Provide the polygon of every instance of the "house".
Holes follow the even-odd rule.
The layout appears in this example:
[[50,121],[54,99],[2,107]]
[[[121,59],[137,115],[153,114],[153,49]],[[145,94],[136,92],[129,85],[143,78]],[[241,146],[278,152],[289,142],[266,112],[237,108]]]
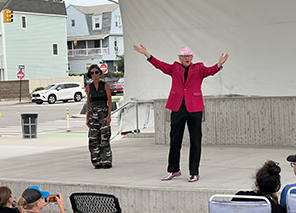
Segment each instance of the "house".
[[1,14],[0,35],[0,80],[17,80],[16,73],[21,69],[25,72],[25,79],[33,78],[63,77],[67,76],[67,65],[68,61],[67,56],[67,45],[66,20],[67,16],[66,12],[65,3],[40,0],[0,0],[0,9],[3,15],[3,9],[8,9],[13,11],[13,21],[9,23],[3,23],[3,16]]
[[69,5],[67,8],[67,30],[68,60],[70,73],[82,73],[86,72],[91,64],[107,64],[108,68],[108,71],[115,72],[117,71],[116,64],[116,55],[124,55],[123,34],[120,10],[118,4],[106,4],[108,5],[88,6]]

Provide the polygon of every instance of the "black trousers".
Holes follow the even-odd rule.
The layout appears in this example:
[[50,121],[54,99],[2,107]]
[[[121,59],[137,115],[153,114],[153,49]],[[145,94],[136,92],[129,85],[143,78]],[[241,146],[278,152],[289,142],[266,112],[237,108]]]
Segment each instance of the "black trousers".
[[202,118],[202,111],[196,112],[188,112],[186,108],[185,104],[182,104],[180,108],[177,112],[171,111],[171,121],[170,144],[170,148],[168,162],[168,172],[175,172],[179,171],[180,167],[180,154],[184,132],[185,124],[187,121],[188,131],[189,129],[190,142],[189,165],[189,169],[190,175],[199,175],[199,168],[201,153],[201,148],[202,130],[201,126]]

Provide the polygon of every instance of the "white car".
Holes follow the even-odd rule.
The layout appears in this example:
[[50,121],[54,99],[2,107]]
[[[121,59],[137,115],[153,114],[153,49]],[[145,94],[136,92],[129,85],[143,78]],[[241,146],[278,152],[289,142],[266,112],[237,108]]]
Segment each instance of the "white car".
[[48,102],[49,104],[53,104],[57,101],[69,102],[67,101],[69,100],[73,100],[73,99],[77,102],[81,101],[86,95],[85,91],[85,87],[80,84],[81,83],[71,82],[65,82],[63,83],[55,83],[47,86],[44,90],[40,90],[33,93],[32,96],[32,102],[34,102],[38,104],[42,104],[44,102]]

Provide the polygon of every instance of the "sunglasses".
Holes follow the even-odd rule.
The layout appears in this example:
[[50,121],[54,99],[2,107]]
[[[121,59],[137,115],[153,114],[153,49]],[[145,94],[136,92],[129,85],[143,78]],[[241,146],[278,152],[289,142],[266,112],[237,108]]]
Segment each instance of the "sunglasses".
[[91,72],[91,75],[98,74],[99,74],[99,71],[94,71],[96,72]]

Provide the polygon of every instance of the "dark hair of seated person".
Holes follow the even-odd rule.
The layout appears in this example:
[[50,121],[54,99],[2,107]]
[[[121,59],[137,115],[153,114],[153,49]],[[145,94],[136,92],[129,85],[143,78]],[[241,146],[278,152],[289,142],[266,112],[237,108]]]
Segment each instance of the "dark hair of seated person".
[[[279,213],[286,212],[286,209],[281,206],[276,202],[272,199],[272,194],[280,190],[281,184],[281,179],[280,175],[281,169],[277,163],[273,161],[270,160],[265,162],[263,166],[258,170],[255,176],[255,183],[256,189],[253,191],[239,191],[236,195],[260,196],[262,196],[266,197],[269,201],[270,201],[272,209],[272,213]],[[239,198],[233,198],[232,201],[264,201],[263,199],[259,199]]]

